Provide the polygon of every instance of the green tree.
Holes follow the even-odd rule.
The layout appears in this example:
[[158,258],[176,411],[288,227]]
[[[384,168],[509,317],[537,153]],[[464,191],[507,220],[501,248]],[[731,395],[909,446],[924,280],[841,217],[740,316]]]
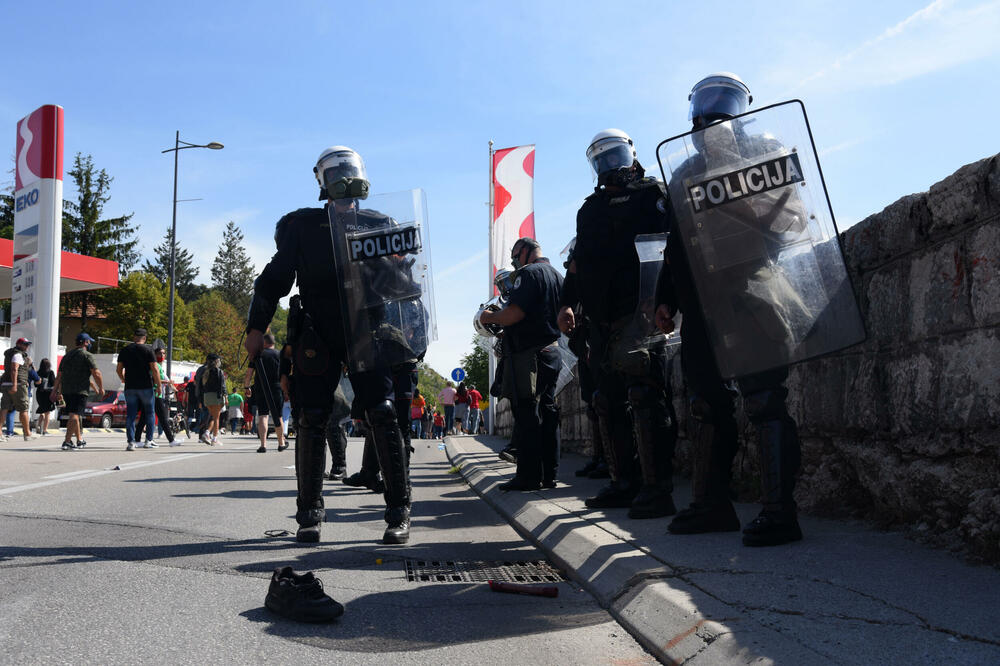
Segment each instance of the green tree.
[[[68,173],[76,186],[77,201],[63,200],[63,250],[116,261],[122,275],[126,274],[139,260],[134,228],[129,224],[133,214],[104,218],[104,207],[110,200],[110,186],[113,180],[104,169],[96,170],[91,156],[76,153],[73,167]],[[94,304],[102,309],[107,292],[76,292],[63,297],[63,304],[67,309],[76,307],[80,309],[83,328],[86,328],[88,305]]]
[[212,286],[219,291],[225,299],[235,307],[237,312],[243,314],[247,313],[256,272],[243,245],[244,238],[243,234],[233,221],[229,221],[225,229],[221,246],[211,268]]
[[466,372],[466,384],[474,384],[480,392],[484,395],[488,393],[488,359],[487,352],[479,345],[474,336],[473,341],[473,350],[461,358],[461,366]]
[[[194,284],[198,274],[198,269],[195,265],[193,255],[187,250],[177,245],[175,259],[175,284],[176,294],[180,295],[186,302],[191,302],[201,295],[207,288]],[[169,286],[171,243],[172,238],[171,229],[168,228],[162,243],[154,248],[154,261],[146,260],[143,266],[143,270],[154,275],[161,282]]]
[[447,380],[423,362],[417,365],[418,377],[418,387],[427,402],[428,409],[434,410],[439,407],[437,400],[438,393],[445,387]]
[[[169,313],[167,287],[151,274],[137,270],[121,279],[117,289],[108,290],[104,297],[103,310],[105,317],[101,330],[106,336],[131,340],[135,327],[147,328],[149,341],[160,338],[165,342],[168,338]],[[175,298],[174,329],[174,348],[185,348],[189,343],[189,338],[194,328],[194,320],[189,308],[181,298]]]
[[14,215],[15,211],[14,204],[15,201],[13,195],[7,194],[0,194],[0,238],[12,239],[14,227]]
[[223,359],[224,367],[229,375],[237,368],[242,352],[239,345],[245,326],[243,318],[219,291],[212,290],[198,298],[189,308],[197,325],[189,337],[190,346],[198,352],[200,359],[212,352],[218,353]]

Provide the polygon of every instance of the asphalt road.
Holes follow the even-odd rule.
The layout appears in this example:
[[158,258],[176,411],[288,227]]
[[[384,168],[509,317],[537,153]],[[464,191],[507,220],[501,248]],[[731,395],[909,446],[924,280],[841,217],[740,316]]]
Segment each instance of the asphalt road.
[[[494,593],[482,582],[409,582],[405,562],[514,562],[543,560],[545,556],[528,544],[455,473],[436,440],[420,441],[413,459],[414,512],[411,542],[405,546],[381,546],[382,497],[327,481],[327,519],[319,546],[301,546],[294,541],[294,451],[256,453],[256,439],[224,436],[221,449],[188,442],[179,447],[124,452],[124,435],[90,433],[84,451],[61,451],[59,436],[0,444],[0,657],[5,664],[58,663],[306,663],[320,658],[354,664],[639,664],[656,662],[587,593],[571,582],[560,582],[558,599]],[[345,616],[328,625],[301,624],[275,617],[262,606],[272,570],[284,565],[317,572],[330,595],[347,606]],[[362,442],[352,439],[348,448],[349,470],[358,469]]]

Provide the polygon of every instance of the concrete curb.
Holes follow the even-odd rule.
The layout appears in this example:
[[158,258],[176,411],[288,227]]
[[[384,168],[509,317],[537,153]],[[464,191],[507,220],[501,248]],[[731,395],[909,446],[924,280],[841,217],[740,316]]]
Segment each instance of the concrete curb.
[[[539,548],[575,581],[596,597],[601,605],[652,654],[665,663],[685,663],[693,657],[708,663],[738,661],[744,663],[766,663],[773,659],[781,663],[814,663],[817,655],[786,639],[777,632],[768,632],[764,642],[760,626],[754,626],[753,635],[739,627],[742,618],[733,609],[678,577],[680,573],[635,545],[609,532],[584,515],[569,510],[546,498],[544,492],[502,492],[496,486],[510,478],[511,467],[498,462],[495,452],[470,437],[447,437],[445,449],[450,459],[475,492],[510,522],[519,533]],[[766,654],[752,647],[766,642]]]

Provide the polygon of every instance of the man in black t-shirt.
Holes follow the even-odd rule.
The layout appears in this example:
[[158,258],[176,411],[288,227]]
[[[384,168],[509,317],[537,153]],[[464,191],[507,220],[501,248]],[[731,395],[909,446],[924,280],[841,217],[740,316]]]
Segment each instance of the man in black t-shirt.
[[160,378],[154,354],[151,348],[145,344],[147,333],[145,328],[137,328],[134,333],[134,343],[127,346],[118,353],[117,373],[123,384],[126,403],[126,417],[127,451],[133,451],[135,443],[135,425],[137,413],[142,408],[147,439],[144,447],[149,448],[157,448],[152,439],[154,428],[154,387],[158,390],[160,386]]
[[[281,409],[284,399],[279,381],[280,373],[280,355],[275,346],[275,337],[270,333],[264,333],[263,338],[263,348],[257,361],[248,368],[244,387],[250,389],[258,409],[257,420],[257,432],[261,443],[258,452],[262,453],[266,452],[266,441],[269,415],[274,418],[279,453],[287,448],[284,437],[284,426]],[[251,375],[253,375],[253,383],[251,388]]]
[[525,236],[514,243],[511,256],[516,271],[507,305],[498,311],[484,311],[479,319],[482,324],[495,324],[503,327],[505,344],[510,346],[510,353],[504,356],[503,396],[510,400],[520,444],[515,478],[499,486],[501,490],[536,490],[542,487],[554,488],[558,455],[558,409],[555,403],[555,390],[561,363],[556,343],[559,336],[557,324],[558,304],[563,278],[542,254],[539,242]]

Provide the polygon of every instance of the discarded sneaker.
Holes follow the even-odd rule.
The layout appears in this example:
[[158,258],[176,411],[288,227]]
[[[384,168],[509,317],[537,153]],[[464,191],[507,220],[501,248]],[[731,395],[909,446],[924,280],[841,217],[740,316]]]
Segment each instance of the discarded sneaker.
[[309,526],[300,526],[297,531],[296,536],[296,540],[301,543],[318,543],[320,539],[321,523],[317,523]]
[[803,539],[802,533],[794,511],[771,511],[763,510],[743,531],[743,544],[747,546],[770,546],[779,545]]
[[274,613],[293,620],[303,622],[329,622],[341,616],[344,612],[344,606],[334,600],[323,591],[323,582],[310,571],[299,575],[290,566],[274,570],[264,605]]
[[727,502],[712,504],[703,504],[693,503],[687,508],[679,512],[668,526],[668,532],[675,534],[696,534],[714,532],[726,532],[739,530],[740,526],[739,519],[731,502]]

